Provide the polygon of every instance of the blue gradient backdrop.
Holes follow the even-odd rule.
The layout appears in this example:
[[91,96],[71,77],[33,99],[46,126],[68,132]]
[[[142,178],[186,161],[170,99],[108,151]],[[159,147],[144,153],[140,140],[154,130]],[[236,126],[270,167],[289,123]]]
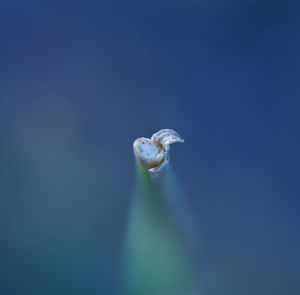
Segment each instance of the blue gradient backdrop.
[[187,201],[195,217],[197,246],[198,276],[204,295],[300,295],[299,173],[300,37],[299,17],[300,5],[295,1],[234,0],[128,1],[4,1],[0,5],[0,291],[0,295],[97,294],[118,295],[121,250],[130,198],[134,183],[134,164],[131,145],[135,137],[148,136],[162,128],[173,128],[186,139],[186,144],[172,148],[172,160],[175,171],[187,194]]

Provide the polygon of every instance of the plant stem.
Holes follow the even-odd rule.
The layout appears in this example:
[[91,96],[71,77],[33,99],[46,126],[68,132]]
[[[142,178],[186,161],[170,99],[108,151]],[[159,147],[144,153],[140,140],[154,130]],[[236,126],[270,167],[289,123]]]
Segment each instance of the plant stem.
[[192,268],[184,242],[179,229],[166,203],[165,191],[167,169],[159,175],[154,177],[149,174],[147,170],[137,163],[137,185],[135,193],[133,197],[128,226],[126,252],[126,265],[125,294],[129,295],[186,295],[191,294],[193,275]]

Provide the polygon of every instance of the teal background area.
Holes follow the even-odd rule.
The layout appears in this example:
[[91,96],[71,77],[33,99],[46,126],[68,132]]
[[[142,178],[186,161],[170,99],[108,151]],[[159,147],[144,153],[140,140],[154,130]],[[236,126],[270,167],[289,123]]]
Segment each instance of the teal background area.
[[4,1],[0,6],[0,295],[66,294],[111,295],[119,294],[122,250],[127,217],[135,180],[135,171],[132,144],[136,137],[149,137],[161,128],[173,128],[186,140],[184,144],[171,146],[171,161],[177,178],[185,191],[187,203],[195,221],[193,235],[199,269],[197,275],[204,295],[300,295],[299,180],[299,128],[300,66],[299,17],[300,5],[298,1],[238,0],[169,1],[165,0],[115,1]]

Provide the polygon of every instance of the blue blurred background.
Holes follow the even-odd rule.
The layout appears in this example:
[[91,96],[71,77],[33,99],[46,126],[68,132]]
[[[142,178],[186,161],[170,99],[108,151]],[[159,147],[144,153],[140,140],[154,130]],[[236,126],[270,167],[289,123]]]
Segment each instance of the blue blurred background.
[[299,174],[300,34],[299,20],[300,4],[290,0],[201,0],[61,1],[3,1],[0,5],[0,232],[0,295],[71,294],[118,294],[121,250],[130,198],[134,184],[134,163],[131,144],[136,137],[148,136],[162,128],[173,128],[186,139],[186,144],[172,147],[172,160],[175,171],[187,194],[187,201],[195,218],[197,246],[198,278],[205,295],[300,294]]

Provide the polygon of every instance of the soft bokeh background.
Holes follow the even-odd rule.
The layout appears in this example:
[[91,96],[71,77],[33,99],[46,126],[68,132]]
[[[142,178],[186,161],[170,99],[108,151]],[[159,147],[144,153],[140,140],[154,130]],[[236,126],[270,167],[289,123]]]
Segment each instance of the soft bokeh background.
[[187,194],[187,201],[195,218],[199,277],[204,295],[300,294],[299,173],[300,36],[299,23],[300,6],[297,1],[255,0],[204,0],[67,1],[3,1],[0,5],[0,234],[0,294],[40,294],[118,294],[121,250],[130,198],[134,183],[134,164],[131,147],[135,137],[148,136],[162,128],[174,128],[186,139],[186,144],[172,148],[172,160],[175,171]]

